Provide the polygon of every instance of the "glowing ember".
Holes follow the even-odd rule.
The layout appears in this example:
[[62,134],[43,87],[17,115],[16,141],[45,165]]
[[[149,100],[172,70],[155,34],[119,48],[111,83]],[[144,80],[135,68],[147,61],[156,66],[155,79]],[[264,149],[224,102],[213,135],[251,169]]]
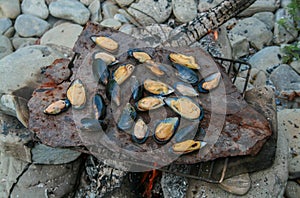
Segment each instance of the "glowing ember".
[[[146,179],[149,178],[148,184],[145,184],[146,186],[145,190],[143,194],[143,197],[149,198],[151,197],[151,193],[153,186],[154,181],[155,179],[158,175],[158,171],[155,169],[151,171],[145,173],[141,181],[143,183],[145,183]],[[155,166],[158,164],[154,163],[154,167]]]

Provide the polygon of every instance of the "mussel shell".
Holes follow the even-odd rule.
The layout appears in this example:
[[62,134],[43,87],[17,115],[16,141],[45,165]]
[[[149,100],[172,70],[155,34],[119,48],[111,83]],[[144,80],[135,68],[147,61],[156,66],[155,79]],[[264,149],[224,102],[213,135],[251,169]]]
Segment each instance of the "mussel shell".
[[199,126],[195,124],[191,124],[189,125],[179,129],[176,133],[174,137],[174,138],[176,142],[180,142],[185,141],[190,139],[194,139],[194,138],[197,133],[198,127]]
[[177,71],[175,73],[176,77],[177,76],[183,81],[191,84],[194,85],[198,83],[199,79],[198,75],[193,70],[186,67],[182,65],[178,64],[173,64]]
[[67,110],[71,105],[70,101],[66,99],[62,99],[57,101],[56,101],[52,103],[48,106],[46,108],[43,112],[46,114],[52,115],[56,115]]
[[147,139],[149,135],[149,131],[148,127],[144,121],[142,119],[138,119],[134,126],[132,136],[133,141],[134,141],[140,144],[144,143]]
[[172,62],[177,63],[186,67],[193,69],[200,69],[200,67],[196,62],[195,58],[192,56],[187,56],[182,54],[176,53],[170,53],[169,57]]
[[197,91],[188,83],[181,82],[177,82],[175,83],[174,84],[174,88],[181,94],[185,96],[188,96],[195,97],[199,95]]
[[95,79],[99,82],[100,82],[105,85],[109,82],[108,81],[110,75],[109,71],[107,67],[107,63],[104,60],[100,59],[94,59],[92,65],[92,69]]
[[186,141],[175,143],[171,148],[172,152],[178,154],[185,154],[190,153],[194,151],[198,150],[202,147],[206,145],[206,143],[205,142],[190,140],[186,140]]
[[179,97],[171,97],[164,99],[164,101],[173,111],[177,113],[181,116],[187,119],[192,120],[202,120],[204,116],[203,108],[191,99],[185,96],[181,96]]
[[143,84],[144,84],[145,91],[146,90],[151,93],[156,95],[160,95],[164,96],[170,94],[174,92],[174,89],[168,85],[160,81],[150,79],[146,79]]
[[87,118],[83,118],[82,117],[81,122],[82,127],[80,127],[80,130],[88,132],[97,132],[102,130],[102,128],[98,119]]
[[92,36],[91,39],[93,41],[99,46],[104,49],[108,51],[113,52],[117,50],[119,45],[118,44],[117,42],[110,38],[103,36]]
[[138,101],[143,95],[143,85],[141,84],[140,83],[137,78],[136,76],[131,76],[131,81],[130,88],[132,93],[132,97],[134,101]]
[[179,125],[179,119],[176,117],[169,117],[171,118],[167,118],[163,120],[162,120],[156,125],[154,135],[154,139],[157,143],[162,144],[167,143],[172,137],[176,131]]
[[74,109],[82,109],[84,106],[86,102],[86,91],[84,86],[81,80],[79,79],[77,79],[72,82],[67,91],[67,97],[71,104]]
[[106,112],[106,107],[104,103],[104,101],[101,95],[97,94],[95,94],[95,96],[93,98],[93,103],[92,103],[94,111],[95,118],[98,120],[101,120],[105,118]]
[[164,98],[163,97],[155,96],[147,96],[149,97],[145,97],[139,100],[136,104],[137,109],[140,111],[144,111],[153,110],[158,108],[164,105],[164,100],[163,100]]
[[139,49],[132,49],[128,50],[128,55],[134,58],[140,62],[141,63],[143,63],[149,60],[151,60],[151,56],[145,52]]
[[145,66],[149,69],[150,69],[151,72],[157,76],[159,76],[160,77],[165,75],[169,73],[170,72],[169,70],[164,64],[155,62],[151,60],[147,61],[146,60]]
[[118,59],[117,61],[116,59],[113,55],[103,52],[96,52],[93,57],[95,58],[93,59],[99,59],[103,60],[106,64],[107,66],[109,65],[113,65],[117,63],[118,63]]
[[127,103],[122,111],[117,124],[118,128],[125,131],[126,130],[130,129],[132,127],[137,116],[137,114],[134,107],[129,103]]
[[221,73],[217,72],[217,73],[212,74],[205,78],[200,81],[198,85],[198,91],[201,93],[207,93],[211,90],[216,88],[216,86],[217,88],[221,79]]
[[121,92],[120,87],[116,81],[112,79],[108,82],[106,89],[106,95],[109,100],[112,100],[118,107],[121,103]]
[[131,64],[125,64],[127,65],[122,65],[120,66],[114,71],[113,78],[119,85],[123,83],[133,72],[135,68],[135,66]]

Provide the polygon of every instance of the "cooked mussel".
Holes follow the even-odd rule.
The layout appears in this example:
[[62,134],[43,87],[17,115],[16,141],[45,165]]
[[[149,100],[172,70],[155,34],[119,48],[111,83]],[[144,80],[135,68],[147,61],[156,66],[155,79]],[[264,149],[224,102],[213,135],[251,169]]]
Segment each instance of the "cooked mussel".
[[176,142],[180,142],[185,141],[190,139],[194,139],[195,136],[197,132],[198,128],[198,123],[195,124],[193,123],[189,125],[179,129],[178,130],[175,135],[174,138]]
[[123,83],[133,72],[135,68],[135,66],[131,64],[125,64],[127,65],[122,65],[120,66],[114,71],[113,78],[119,85]]
[[166,143],[171,139],[177,129],[179,125],[179,119],[176,117],[171,117],[160,121],[157,125],[155,129],[154,138],[154,139],[156,142],[161,144]]
[[128,55],[134,58],[140,62],[141,63],[143,63],[149,60],[151,60],[151,56],[145,52],[139,49],[132,49],[128,50]]
[[132,135],[132,139],[136,142],[140,144],[144,143],[147,139],[149,135],[149,131],[148,127],[145,122],[141,119],[138,119],[134,126],[133,132]]
[[199,80],[199,78],[197,74],[192,70],[182,65],[178,64],[173,64],[173,65],[176,69],[175,75],[180,79],[185,82],[189,83],[193,85],[197,84],[197,83]]
[[195,102],[191,99],[187,97],[183,96],[179,96],[181,97],[171,97],[164,99],[164,101],[170,108],[181,116],[187,119],[192,120],[200,120],[203,118],[204,114],[202,107]]
[[71,105],[70,101],[66,99],[62,100],[63,99],[56,101],[52,103],[48,106],[46,108],[43,112],[46,114],[52,115],[56,115],[67,110]]
[[217,87],[219,84],[221,77],[221,73],[217,72],[217,73],[212,74],[207,77],[203,79],[199,82],[198,87],[199,92],[203,93],[207,93],[211,90]]
[[107,63],[103,60],[98,58],[93,60],[92,67],[93,74],[95,78],[98,82],[100,82],[105,85],[109,82],[108,81],[110,75],[109,71],[107,67]]
[[200,69],[200,67],[196,62],[195,58],[192,56],[187,56],[182,54],[176,53],[170,53],[169,57],[172,62],[180,64],[192,69]]
[[118,48],[118,43],[112,39],[104,36],[92,36],[91,39],[93,41],[99,46],[104,49],[108,51],[113,52],[117,50]]
[[113,79],[111,79],[108,83],[106,89],[106,95],[108,99],[113,101],[117,106],[119,106],[121,102],[121,92],[120,87],[117,82]]
[[157,63],[151,60],[147,61],[146,60],[145,66],[149,69],[150,69],[151,72],[157,76],[161,77],[162,76],[166,75],[169,71],[166,66],[163,66],[165,65],[161,63]]
[[118,63],[118,59],[117,61],[116,59],[113,55],[103,52],[98,52],[94,53],[94,59],[102,59],[106,64],[106,65],[110,66],[108,65],[113,65],[117,63]]
[[194,97],[199,95],[197,91],[188,83],[181,82],[177,82],[175,83],[174,84],[174,88],[181,94],[185,96],[189,96]]
[[74,109],[82,109],[84,106],[86,102],[86,93],[85,88],[81,80],[79,79],[77,79],[72,82],[67,91],[67,97],[71,104]]
[[93,96],[93,101],[92,105],[94,110],[95,119],[100,120],[104,119],[106,114],[106,107],[103,99],[101,95],[97,94],[95,94],[94,98]]
[[136,104],[137,109],[140,111],[144,111],[153,110],[158,108],[164,105],[164,102],[162,97],[156,96],[147,96],[149,97],[145,97],[139,100]]
[[118,128],[125,131],[126,130],[130,129],[132,127],[137,116],[137,114],[134,107],[129,103],[127,103],[122,111],[117,124]]
[[146,90],[151,93],[157,95],[162,95],[162,96],[170,94],[174,92],[174,89],[168,85],[162,82],[157,80],[147,79],[144,82],[144,86],[145,90]]
[[172,152],[178,154],[185,154],[198,150],[202,147],[206,145],[206,143],[204,142],[191,140],[187,140],[182,142],[176,143],[172,146]]
[[132,97],[134,101],[137,101],[142,97],[143,93],[143,85],[141,84],[140,83],[137,78],[136,76],[131,76],[130,89],[131,89]]

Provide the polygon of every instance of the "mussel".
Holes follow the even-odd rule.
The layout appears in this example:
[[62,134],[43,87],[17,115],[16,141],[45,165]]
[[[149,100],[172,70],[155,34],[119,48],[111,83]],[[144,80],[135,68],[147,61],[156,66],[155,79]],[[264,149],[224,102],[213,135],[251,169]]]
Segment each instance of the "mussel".
[[143,63],[149,60],[151,60],[151,56],[145,52],[139,49],[132,49],[128,50],[128,55],[134,58],[140,62],[141,63]]
[[113,55],[103,52],[98,52],[94,53],[94,59],[101,59],[105,62],[107,66],[116,64],[117,62],[118,64],[118,60],[116,60],[116,59]]
[[179,129],[178,130],[175,135],[174,138],[176,142],[180,142],[185,141],[191,139],[193,139],[195,136],[197,132],[198,128],[198,123],[196,124],[193,123],[191,124]]
[[122,111],[117,124],[118,128],[125,131],[126,130],[130,129],[132,127],[137,116],[137,114],[134,107],[129,103],[127,103]]
[[173,65],[176,69],[175,75],[177,76],[183,81],[191,84],[194,85],[198,83],[199,79],[198,75],[192,70],[182,65],[178,64],[173,64]]
[[181,116],[187,119],[192,120],[199,120],[203,119],[204,115],[203,108],[191,99],[185,96],[181,96],[179,97],[171,97],[164,99],[164,101],[170,108]]
[[114,71],[113,78],[119,85],[123,83],[133,72],[135,68],[135,66],[131,64],[125,64],[127,65],[122,65],[120,66]]
[[207,93],[211,90],[217,87],[219,84],[221,77],[221,73],[219,72],[212,74],[205,78],[200,81],[198,85],[198,91],[202,93]]
[[145,97],[139,100],[136,104],[137,109],[140,111],[144,111],[153,110],[158,108],[164,105],[164,102],[162,97],[156,96],[147,96],[149,97]]
[[118,48],[118,43],[112,39],[104,36],[92,36],[91,39],[93,41],[99,46],[104,49],[108,51],[113,52],[117,50]]
[[104,101],[101,95],[97,94],[95,94],[94,98],[93,96],[93,101],[92,105],[94,110],[95,119],[100,120],[104,119],[106,114],[106,107],[104,103]]
[[200,69],[200,67],[196,62],[195,58],[192,56],[187,56],[182,54],[176,53],[170,53],[169,57],[172,62],[180,64],[192,69]]
[[108,81],[110,74],[108,69],[107,66],[106,62],[104,60],[100,59],[96,58],[98,59],[94,59],[92,65],[92,69],[95,79],[99,82],[100,82],[105,85],[109,82]]
[[171,149],[173,153],[178,154],[185,154],[198,150],[202,147],[206,145],[206,142],[197,141],[191,140],[187,140],[182,142],[176,143],[174,144]]
[[144,143],[147,139],[149,135],[149,131],[148,127],[145,122],[141,119],[138,119],[134,126],[132,135],[132,139],[136,142],[140,144]]
[[195,97],[199,95],[198,93],[190,84],[182,82],[177,82],[175,83],[174,84],[174,88],[181,94],[185,96],[188,96]]
[[162,96],[170,94],[174,92],[174,89],[168,85],[160,81],[150,79],[146,79],[144,82],[144,86],[145,90],[146,90],[151,93],[157,95],[162,95]]
[[179,125],[179,119],[176,117],[171,117],[160,121],[157,125],[155,129],[154,135],[154,139],[157,143],[161,144],[166,143],[171,139],[177,129]]
[[166,75],[169,71],[162,63],[157,63],[151,60],[147,61],[146,60],[145,66],[149,69],[150,69],[151,72],[157,76],[161,77],[162,76]]
[[134,101],[137,101],[142,97],[143,93],[143,85],[141,84],[140,83],[138,80],[136,76],[131,76],[130,89],[131,89],[132,97]]
[[56,115],[67,110],[71,105],[70,101],[66,99],[62,99],[57,101],[56,101],[52,103],[48,106],[47,107],[43,112],[46,114],[52,115]]
[[86,93],[85,88],[81,80],[79,79],[77,79],[73,81],[67,91],[67,97],[71,104],[74,109],[82,109],[84,106],[86,102]]
[[121,92],[120,87],[116,81],[112,79],[108,82],[106,89],[106,95],[108,99],[114,101],[114,103],[118,106],[120,105],[121,101]]

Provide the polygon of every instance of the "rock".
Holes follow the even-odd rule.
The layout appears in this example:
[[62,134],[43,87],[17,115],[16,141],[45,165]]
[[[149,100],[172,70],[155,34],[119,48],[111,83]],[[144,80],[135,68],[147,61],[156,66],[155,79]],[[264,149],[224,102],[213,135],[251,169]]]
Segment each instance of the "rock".
[[3,35],[9,38],[11,38],[15,33],[15,28],[14,27],[10,27]]
[[1,59],[6,56],[12,53],[13,51],[13,49],[10,39],[9,40],[6,36],[0,35],[0,59]]
[[291,0],[282,0],[280,1],[281,5],[280,7],[285,8],[291,3]]
[[269,30],[272,30],[274,26],[274,22],[275,18],[274,14],[271,12],[260,12],[255,14],[252,16],[258,19],[266,24]]
[[83,25],[89,20],[90,14],[89,10],[81,3],[77,1],[69,0],[59,0],[50,3],[49,8],[50,14],[55,17],[64,19],[71,20],[78,24]]
[[76,40],[77,42],[78,37],[81,33],[83,29],[83,27],[79,25],[70,23],[63,23],[51,29],[44,34],[41,38],[40,43],[43,45],[53,44],[62,46],[67,47],[72,49],[74,47]]
[[[275,14],[275,20],[276,22],[274,28],[274,43],[279,44],[288,43],[296,39],[298,35],[298,32],[296,28],[292,28],[294,27],[294,22],[290,15],[288,14],[286,9],[278,9]],[[279,23],[277,22],[281,20],[284,20],[286,24],[285,25],[285,26],[279,24]]]
[[272,81],[275,86],[277,90],[282,91],[300,91],[300,75],[295,72],[290,66],[285,64],[281,64],[278,68],[274,70],[270,76],[270,80]]
[[119,31],[130,35],[131,34],[133,33],[134,26],[130,24],[126,24],[122,25],[119,29]]
[[124,9],[120,9],[119,8],[118,13],[122,14],[125,18],[129,20],[130,22],[131,23],[136,26],[139,27],[140,25],[136,20],[136,19],[129,14]]
[[11,192],[11,197],[68,197],[68,195],[74,191],[74,188],[77,183],[78,176],[81,162],[81,158],[71,163],[59,165],[41,165],[31,164],[26,171],[18,180],[18,181],[14,187]]
[[209,0],[211,1],[205,0],[199,0],[198,9],[200,13],[209,10],[209,9],[214,7],[223,1],[224,0],[211,0],[213,1]]
[[31,148],[29,147],[32,142],[33,133],[27,129],[15,118],[11,116],[0,113],[0,151],[1,153],[5,153],[5,155],[13,157],[19,160],[21,160],[25,162],[31,162]]
[[45,164],[52,165],[65,164],[76,160],[81,154],[80,152],[73,150],[69,149],[57,148],[53,148],[42,144],[38,144],[33,147],[32,150],[32,162],[35,164]]
[[114,19],[117,20],[122,23],[129,23],[129,20],[123,15],[118,13],[114,15]]
[[266,85],[267,78],[265,73],[262,71],[258,71],[257,69],[253,68],[253,72],[251,72],[250,77],[250,83],[255,87],[261,87]]
[[26,38],[16,37],[12,39],[12,42],[14,49],[18,49],[24,47],[32,45],[35,45],[37,43],[38,39],[36,38]]
[[116,13],[118,13],[118,8],[119,10],[118,6],[116,6],[113,2],[109,1],[105,1],[102,5],[103,15],[104,19],[113,18]]
[[231,44],[233,53],[233,57],[238,58],[249,54],[249,43],[247,39],[247,37],[236,34],[229,33],[229,39]]
[[271,43],[273,34],[272,33],[263,22],[257,19],[257,18],[252,17],[250,18],[246,18],[238,22],[238,23],[230,32],[233,34],[237,34],[241,36],[243,36],[247,38],[251,45],[258,49],[262,49],[265,45],[269,45]]
[[89,5],[88,9],[90,10],[91,16],[91,18],[90,16],[92,22],[98,22],[102,21],[101,8],[100,4],[100,0],[95,0]]
[[256,68],[265,72],[267,72],[268,69],[278,65],[281,64],[281,60],[283,56],[283,54],[278,46],[269,46],[271,47],[266,47],[263,49],[259,51],[250,58],[248,62],[252,65],[252,68]]
[[99,24],[105,27],[113,28],[114,29],[119,29],[117,28],[121,27],[121,23],[117,20],[110,18],[106,19],[105,19]]
[[[245,78],[237,77],[235,82],[234,85],[236,86],[240,93],[243,93],[244,88],[246,81],[246,79]],[[248,82],[246,89],[247,90],[249,90],[253,88],[253,85],[249,83]]]
[[299,146],[300,132],[299,128],[300,126],[300,109],[285,109],[283,110],[278,112],[278,124],[279,130],[282,130],[286,135],[289,145],[288,163],[289,171],[289,178],[292,179],[299,178],[300,176],[300,169],[299,165],[300,161],[300,150]]
[[40,18],[45,19],[47,18],[49,14],[48,7],[46,5],[45,0],[23,0],[21,5],[22,13],[25,14],[30,14],[36,16]]
[[188,183],[187,178],[180,176],[179,176],[172,174],[167,173],[163,173],[162,176],[161,180],[161,184],[163,192],[164,197],[171,197],[182,198],[186,197],[186,192],[188,187]]
[[135,1],[133,0],[116,0],[117,3],[121,6],[127,6],[131,4],[131,3]]
[[290,65],[300,76],[300,60],[295,60],[291,62]]
[[[137,19],[144,25],[149,25],[155,23],[161,23],[168,19],[172,11],[172,7],[170,2],[167,0],[160,0],[156,1],[146,0],[141,0],[136,3],[132,3],[128,9],[128,12],[132,15]],[[151,18],[144,14],[145,13],[152,17],[153,18]]]
[[80,0],[81,3],[87,6],[88,6],[95,0]]
[[14,26],[16,30],[19,35],[24,37],[41,36],[50,28],[50,24],[44,20],[41,19],[35,16],[27,14],[23,14],[18,16],[15,22],[15,26]]
[[276,3],[279,1],[273,0],[257,0],[248,8],[238,15],[241,16],[250,16],[256,13],[261,12],[273,12],[280,6]]
[[297,183],[293,181],[288,181],[287,184],[285,192],[285,197],[288,198],[298,198],[300,194],[300,185]]
[[5,33],[12,25],[12,21],[8,18],[0,18],[0,35]]
[[228,192],[232,194],[239,195],[245,195],[249,190],[251,186],[251,180],[248,173],[243,174],[239,175],[238,175],[224,180],[223,182],[219,184],[219,187]]
[[20,1],[18,0],[0,0],[0,18],[7,18],[14,19],[19,15],[21,11],[20,10]]
[[185,23],[190,21],[194,19],[197,15],[197,6],[195,1],[193,0],[173,0],[172,3],[173,13],[178,21]]

